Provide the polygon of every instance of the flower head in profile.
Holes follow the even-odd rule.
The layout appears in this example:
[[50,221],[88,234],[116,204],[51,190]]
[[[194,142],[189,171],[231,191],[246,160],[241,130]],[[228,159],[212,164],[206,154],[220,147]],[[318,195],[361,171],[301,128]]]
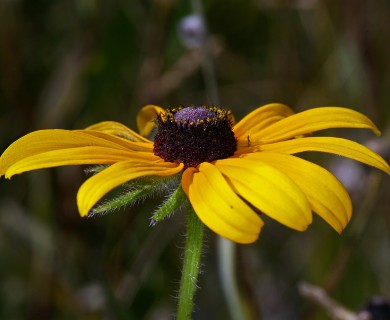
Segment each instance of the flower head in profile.
[[[212,230],[223,237],[239,243],[251,243],[257,239],[263,225],[262,213],[284,225],[299,231],[305,230],[312,221],[312,212],[320,216],[339,233],[345,228],[351,218],[352,208],[350,197],[341,183],[327,170],[296,155],[302,152],[312,151],[332,153],[353,159],[390,173],[390,167],[383,158],[363,145],[343,138],[312,136],[312,132],[332,128],[367,128],[379,135],[379,130],[365,115],[346,108],[334,107],[315,108],[295,114],[289,107],[281,104],[270,104],[257,108],[236,124],[230,111],[214,107],[183,107],[166,110],[156,106],[146,106],[140,112],[137,119],[141,136],[118,122],[102,122],[81,130],[44,130],[32,132],[14,142],[1,156],[0,175],[9,178],[13,175],[36,169],[69,165],[104,165],[80,187],[76,198],[81,216],[88,216],[96,205],[108,192],[121,185],[133,182],[138,195],[156,186],[154,178],[166,180],[174,176],[179,181],[178,188],[163,205],[164,210],[174,210],[180,203],[180,193],[187,198],[201,221]],[[153,182],[146,185],[135,183],[150,176]],[[146,138],[156,126],[154,142]],[[132,191],[129,201],[135,197]]]

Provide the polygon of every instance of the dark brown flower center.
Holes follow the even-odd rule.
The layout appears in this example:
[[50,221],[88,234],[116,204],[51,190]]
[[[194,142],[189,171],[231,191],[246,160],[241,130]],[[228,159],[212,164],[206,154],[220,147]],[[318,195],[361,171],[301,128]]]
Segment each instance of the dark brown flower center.
[[164,114],[157,115],[157,131],[154,142],[154,154],[169,162],[184,163],[185,167],[195,167],[204,162],[211,162],[215,160],[227,158],[233,155],[237,148],[237,142],[232,129],[231,119],[228,111],[214,107],[201,107],[195,106],[186,108],[170,109]]

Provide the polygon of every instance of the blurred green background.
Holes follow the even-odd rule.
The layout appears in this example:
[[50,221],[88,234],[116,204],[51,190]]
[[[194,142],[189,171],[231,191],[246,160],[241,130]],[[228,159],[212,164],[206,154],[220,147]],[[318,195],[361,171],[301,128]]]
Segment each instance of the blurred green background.
[[[199,49],[185,43],[198,35],[196,30],[188,30],[183,42],[181,20],[195,11],[190,1],[160,0],[60,0],[0,0],[0,151],[4,150],[12,141],[33,130],[48,128],[77,129],[104,120],[116,120],[136,129],[135,117],[141,107],[149,103],[165,106],[214,103],[216,99],[209,83],[212,67]],[[154,227],[148,226],[151,213],[159,198],[122,211],[91,219],[81,219],[77,211],[75,196],[85,177],[82,167],[65,167],[33,172],[0,181],[0,319],[170,319],[175,311],[184,236],[184,221],[182,212]],[[335,105],[349,107],[367,114],[384,133],[381,139],[363,130],[340,130],[329,132],[366,143],[389,159],[390,109],[390,4],[388,0],[365,1],[269,0],[209,0],[203,2],[204,15],[209,29],[209,50],[212,57],[220,105],[232,110],[238,119],[260,105],[280,101],[299,111],[318,106]],[[239,282],[254,319],[261,313],[264,319],[327,319],[325,311],[298,294],[297,283],[306,281],[326,288],[332,297],[353,310],[359,309],[370,297],[378,295],[390,297],[390,181],[385,174],[335,156],[304,155],[337,173],[352,193],[355,210],[353,219],[341,237],[317,216],[307,232],[298,234],[268,219],[259,240],[255,244],[238,248]],[[215,235],[208,231],[194,319],[230,319],[222,292],[219,278]]]

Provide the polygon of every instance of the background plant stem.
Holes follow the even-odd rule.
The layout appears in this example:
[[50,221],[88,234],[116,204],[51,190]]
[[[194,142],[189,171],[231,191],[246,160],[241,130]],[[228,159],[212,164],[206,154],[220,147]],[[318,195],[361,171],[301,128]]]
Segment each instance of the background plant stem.
[[235,243],[222,237],[218,237],[218,250],[219,272],[221,283],[225,296],[229,310],[231,316],[233,320],[242,320],[247,318],[240,296],[236,278],[236,247]]

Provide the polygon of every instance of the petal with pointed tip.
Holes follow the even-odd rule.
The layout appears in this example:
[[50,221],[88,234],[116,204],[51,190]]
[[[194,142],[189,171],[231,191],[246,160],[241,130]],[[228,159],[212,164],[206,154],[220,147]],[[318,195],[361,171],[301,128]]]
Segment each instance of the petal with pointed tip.
[[379,169],[389,174],[390,174],[390,168],[386,161],[379,155],[363,145],[347,139],[330,137],[307,137],[295,139],[263,145],[260,146],[260,151],[282,153],[289,154],[293,154],[308,151],[314,151],[331,153],[356,160]]
[[52,130],[41,130],[30,133],[22,137],[10,145],[4,152],[0,158],[0,177],[5,174],[9,167],[26,158],[52,151],[57,151],[70,148],[80,148],[93,146],[106,148],[116,150],[130,151],[151,152],[153,145],[152,143],[134,142],[107,134],[102,132],[86,130],[76,130],[72,131],[66,130],[54,129]]
[[112,164],[116,162],[132,160],[157,161],[161,161],[161,159],[153,154],[152,153],[127,151],[104,147],[80,147],[78,148],[69,148],[49,151],[32,156],[24,158],[11,165],[5,173],[5,177],[9,178],[16,174],[19,174],[28,171],[45,168],[70,165],[99,164]]

